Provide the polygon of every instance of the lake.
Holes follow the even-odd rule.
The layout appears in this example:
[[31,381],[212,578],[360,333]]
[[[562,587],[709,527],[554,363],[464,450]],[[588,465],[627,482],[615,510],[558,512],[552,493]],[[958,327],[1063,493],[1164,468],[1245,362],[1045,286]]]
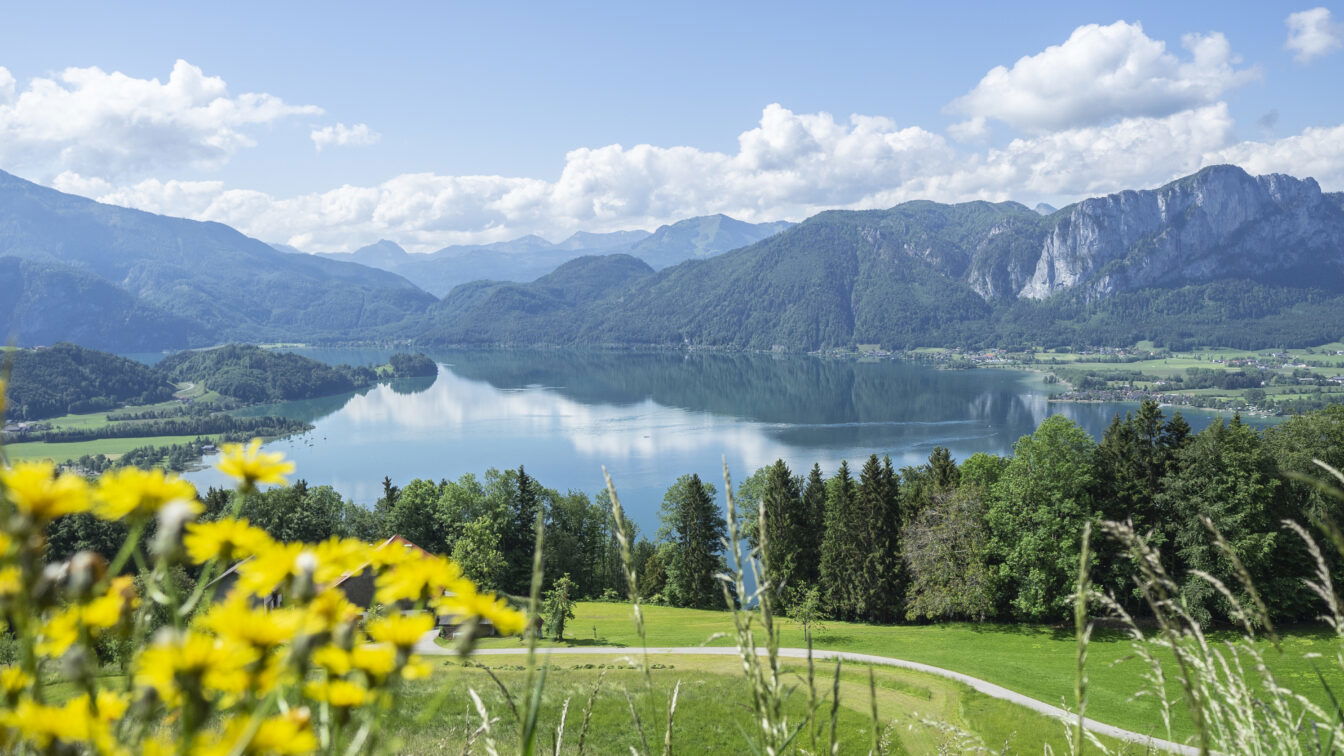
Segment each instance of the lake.
[[[595,493],[603,487],[602,466],[609,468],[626,509],[646,535],[655,531],[663,492],[680,475],[693,472],[722,489],[722,459],[726,459],[735,482],[781,457],[799,474],[816,462],[830,475],[841,460],[860,461],[871,453],[890,456],[897,467],[924,462],[935,445],[948,447],[958,460],[976,452],[1008,454],[1014,442],[1051,414],[1064,414],[1098,437],[1115,414],[1134,409],[1134,404],[1049,403],[1051,389],[1038,374],[1001,369],[941,370],[918,364],[889,360],[869,362],[811,357],[716,353],[511,350],[466,350],[432,353],[440,368],[437,378],[402,380],[357,393],[250,408],[246,414],[270,414],[306,420],[316,427],[311,432],[267,444],[296,462],[299,476],[314,484],[328,484],[362,504],[375,502],[385,475],[401,486],[413,478],[445,478],[522,465],[546,487]],[[295,348],[298,353],[331,363],[374,364],[386,361],[389,351]],[[201,487],[226,483],[212,468],[187,475]],[[1192,409],[1183,413],[1197,431],[1217,415]]]

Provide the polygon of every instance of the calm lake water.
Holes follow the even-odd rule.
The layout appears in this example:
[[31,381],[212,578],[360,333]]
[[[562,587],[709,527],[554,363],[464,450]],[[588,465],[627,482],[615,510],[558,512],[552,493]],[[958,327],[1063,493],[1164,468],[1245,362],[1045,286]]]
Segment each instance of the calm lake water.
[[[897,467],[924,462],[934,446],[947,446],[959,460],[975,452],[1009,453],[1014,442],[1051,414],[1065,414],[1098,437],[1114,415],[1135,405],[1049,403],[1050,388],[1034,373],[994,369],[947,371],[897,361],[861,362],[755,354],[579,352],[581,351],[445,351],[431,355],[440,365],[438,377],[400,381],[352,394],[252,408],[247,412],[304,419],[316,426],[312,432],[267,444],[296,462],[300,476],[315,484],[329,484],[359,503],[370,504],[379,496],[384,475],[401,485],[414,478],[449,478],[522,464],[547,487],[595,493],[603,487],[602,466],[609,468],[625,506],[645,534],[654,532],[663,491],[680,475],[693,472],[721,487],[724,457],[736,481],[780,457],[801,473],[818,461],[829,475],[842,459],[861,460],[871,453],[890,455]],[[371,364],[384,362],[389,353],[375,350],[304,349],[294,351],[331,363]],[[200,486],[224,484],[218,472],[208,468],[188,475]],[[1185,417],[1199,430],[1217,416],[1188,410]]]

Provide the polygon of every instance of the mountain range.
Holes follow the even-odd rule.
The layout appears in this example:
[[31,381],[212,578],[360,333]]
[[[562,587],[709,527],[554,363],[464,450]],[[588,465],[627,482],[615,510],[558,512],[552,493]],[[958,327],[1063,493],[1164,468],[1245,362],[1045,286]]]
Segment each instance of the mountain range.
[[1320,344],[1344,335],[1344,194],[1323,192],[1314,180],[1280,175],[1252,176],[1236,166],[1214,166],[1155,189],[1124,191],[1055,208],[1006,202],[909,202],[884,210],[822,212],[799,224],[745,224],[722,215],[694,218],[647,232],[579,233],[557,245],[537,237],[413,256],[387,241],[344,255],[305,255],[267,245],[223,225],[158,216],[69,195],[0,173],[0,332],[22,345],[72,341],[93,347],[129,351],[185,347],[232,341],[413,341],[428,345],[467,344],[641,345],[810,350],[871,343],[889,346],[1127,345],[1146,338],[1170,346],[1212,344],[1247,348]]
[[[1171,345],[1198,343],[1251,347],[1327,342],[1340,338],[1344,324],[1344,195],[1323,193],[1314,180],[1275,175],[1255,177],[1234,166],[1214,166],[1154,190],[1128,191],[1082,201],[1045,215],[1016,202],[945,204],[916,200],[885,210],[824,212],[763,241],[709,259],[692,260],[658,271],[637,271],[626,261],[596,258],[576,262],[609,286],[589,288],[589,296],[572,298],[573,282],[560,287],[544,279],[530,284],[456,291],[432,308],[417,338],[432,343],[584,343],[626,345],[684,345],[766,349],[811,350],[865,343],[902,347],[922,345],[1130,344],[1147,338]],[[609,274],[613,265],[627,274],[618,280]]]
[[[634,230],[600,233],[577,232],[562,242],[554,244],[536,235],[491,244],[449,246],[432,253],[411,254],[392,241],[382,240],[349,253],[318,253],[328,259],[358,263],[398,274],[436,296],[445,296],[456,286],[476,280],[527,282],[543,276],[568,260],[592,254],[626,253],[645,261],[657,270],[690,259],[701,259],[744,246],[768,237],[792,225],[784,221],[759,224],[746,223],[721,214],[686,219],[660,228],[653,232]],[[286,251],[296,251],[277,244]]]
[[400,322],[434,304],[435,298],[399,276],[350,263],[282,252],[224,225],[173,218],[109,205],[62,193],[0,171],[0,289],[8,293],[0,302],[0,333],[22,345],[74,341],[90,347],[128,351],[195,346],[230,340],[262,341],[343,339],[370,329]]

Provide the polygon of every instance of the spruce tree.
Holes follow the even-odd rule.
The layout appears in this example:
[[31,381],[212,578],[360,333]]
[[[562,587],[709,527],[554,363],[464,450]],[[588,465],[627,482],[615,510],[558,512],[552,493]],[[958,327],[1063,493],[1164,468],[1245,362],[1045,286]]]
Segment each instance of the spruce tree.
[[510,487],[509,498],[508,526],[502,534],[502,550],[508,566],[504,583],[505,591],[515,595],[526,595],[530,589],[535,543],[536,520],[541,509],[541,493],[539,484],[527,474],[524,467],[520,465]]
[[936,446],[929,457],[929,471],[932,485],[940,492],[947,492],[954,488],[958,485],[960,474],[958,466],[946,447]]
[[850,474],[847,462],[842,461],[837,474],[828,481],[825,511],[825,524],[820,565],[823,602],[829,612],[838,618],[853,619],[859,616],[855,584],[864,566],[864,556],[861,550],[863,523],[859,520],[856,510],[854,482]]
[[669,603],[675,606],[702,608],[722,606],[722,590],[715,575],[723,570],[723,541],[726,536],[726,523],[714,499],[715,491],[713,486],[703,483],[696,474],[682,476],[667,492],[662,505],[663,528],[660,535],[669,542],[666,566],[667,581],[663,592]]
[[899,616],[903,599],[904,569],[899,550],[901,522],[897,479],[889,458],[881,463],[876,455],[871,455],[863,468],[856,494],[855,516],[861,525],[861,553],[864,565],[855,578],[857,591],[855,610],[862,619],[877,622],[889,622]]
[[767,468],[765,486],[761,501],[765,511],[765,548],[763,554],[767,580],[771,583],[780,608],[786,610],[793,596],[803,589],[799,576],[800,568],[809,555],[805,553],[810,536],[806,531],[809,523],[798,481],[781,458]]

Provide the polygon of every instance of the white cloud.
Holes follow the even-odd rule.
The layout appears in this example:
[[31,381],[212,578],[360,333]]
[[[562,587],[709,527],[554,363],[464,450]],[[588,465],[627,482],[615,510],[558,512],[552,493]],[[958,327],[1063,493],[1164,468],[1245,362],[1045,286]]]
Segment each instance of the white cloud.
[[310,131],[310,137],[319,153],[326,147],[339,146],[364,146],[376,144],[381,140],[381,134],[372,130],[367,124],[361,123],[349,127],[342,123],[337,124]]
[[948,135],[958,142],[975,142],[984,140],[989,134],[987,119],[983,117],[976,117],[954,124],[947,128]]
[[961,151],[937,134],[874,117],[795,113],[775,104],[764,109],[759,124],[741,134],[734,154],[679,147],[613,145],[572,150],[557,181],[491,176],[402,175],[373,186],[345,186],[290,198],[225,187],[222,183],[148,180],[121,186],[64,173],[56,186],[110,202],[162,213],[225,222],[257,237],[315,251],[346,250],[388,237],[415,251],[428,251],[448,244],[493,241],[536,232],[556,239],[579,229],[595,231],[650,227],[696,215],[722,212],[751,221],[800,219],[825,209],[886,207],[912,199],[963,201],[974,199],[1065,202],[1127,188],[1153,186],[1215,162],[1240,162],[1253,171],[1271,170],[1315,177],[1337,188],[1344,185],[1344,128],[1315,130],[1273,142],[1233,143],[1234,123],[1222,102],[1161,117],[1127,118],[1111,125],[1083,127],[1016,139],[1001,147]]
[[200,68],[178,59],[167,80],[137,78],[96,68],[68,68],[52,77],[33,78],[20,90],[9,71],[0,68],[0,166],[50,177],[65,171],[111,179],[122,179],[165,169],[218,166],[240,149],[255,144],[244,129],[296,116],[321,114],[316,106],[293,106],[270,94],[248,93],[231,96],[222,78],[206,76]]
[[1344,45],[1344,28],[1332,21],[1331,11],[1323,6],[1290,14],[1285,20],[1288,32],[1285,48],[1294,52],[1296,61],[1305,63],[1339,49]]
[[1119,21],[1107,26],[1087,25],[1076,28],[1067,41],[1018,60],[1012,67],[998,66],[988,72],[972,91],[950,103],[949,110],[976,118],[991,118],[1034,133],[1102,124],[1129,117],[1159,117],[1214,103],[1225,92],[1258,76],[1257,69],[1237,69],[1239,61],[1222,33],[1184,35],[1182,45],[1191,55],[1185,60],[1168,51],[1165,42],[1148,38],[1140,24]]
[[16,81],[10,71],[4,67],[0,67],[0,103],[6,103],[13,99],[15,93]]
[[1234,163],[1255,174],[1284,173],[1301,177],[1308,176],[1316,178],[1327,191],[1344,189],[1344,125],[1330,127],[1311,127],[1296,135],[1268,142],[1242,142],[1219,150],[1209,156],[1207,162]]

